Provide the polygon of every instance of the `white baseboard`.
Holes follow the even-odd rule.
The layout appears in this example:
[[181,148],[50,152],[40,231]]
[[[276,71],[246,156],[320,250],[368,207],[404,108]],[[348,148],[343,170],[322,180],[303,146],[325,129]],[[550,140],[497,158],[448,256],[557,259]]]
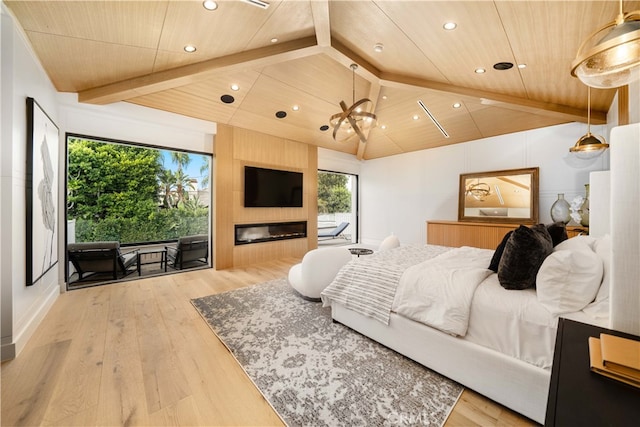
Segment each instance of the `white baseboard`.
[[0,356],[1,361],[11,360],[18,356],[34,333],[60,294],[60,287],[56,284],[49,290],[31,316],[25,323],[22,329],[14,333],[12,342],[8,343],[3,343],[1,347]]

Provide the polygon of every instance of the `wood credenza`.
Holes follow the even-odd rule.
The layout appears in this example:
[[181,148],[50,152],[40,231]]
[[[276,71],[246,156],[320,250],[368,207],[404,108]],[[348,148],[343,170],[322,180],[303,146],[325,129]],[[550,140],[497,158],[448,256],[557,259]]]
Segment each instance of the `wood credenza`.
[[[453,247],[469,246],[488,249],[495,249],[508,231],[518,228],[519,224],[505,224],[495,223],[473,222],[443,221],[427,221],[427,244],[439,245]],[[588,228],[571,226],[567,228],[567,233],[570,238],[581,234],[588,234]]]

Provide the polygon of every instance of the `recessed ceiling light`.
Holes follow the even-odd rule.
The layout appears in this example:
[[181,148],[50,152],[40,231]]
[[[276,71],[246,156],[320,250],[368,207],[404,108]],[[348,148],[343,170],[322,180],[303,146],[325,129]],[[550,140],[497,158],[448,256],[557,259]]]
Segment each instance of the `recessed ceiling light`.
[[276,37],[273,38],[269,41],[272,43],[276,43],[278,42],[278,38]]
[[454,22],[447,22],[443,24],[443,28],[446,30],[454,30],[457,26],[458,25]]
[[454,109],[455,107],[456,109],[461,107],[461,103],[457,102],[452,105]]
[[384,47],[382,43],[376,43],[374,46],[374,51],[380,53],[383,51]]
[[300,107],[298,105],[294,105],[293,107],[292,105],[292,110],[295,111],[299,111]]
[[234,91],[238,91],[239,89],[239,85],[234,83],[235,84],[231,84],[230,88]]
[[475,73],[480,74],[482,74],[486,72],[487,71],[483,68],[477,68],[476,70],[475,68]]
[[523,63],[519,64],[518,63],[518,68],[521,69],[523,69],[527,67],[527,65]]
[[382,98],[384,100],[388,99],[387,95],[383,95]]
[[413,118],[413,120],[418,120],[419,119],[419,115],[415,115],[411,118]]
[[211,0],[205,0],[207,1],[203,1],[203,7],[208,10],[213,11],[211,10],[215,10],[218,8],[218,4],[215,1]]
[[387,126],[385,125],[381,125],[381,129],[384,130],[388,129],[387,128]]
[[196,51],[196,47],[192,45],[187,45],[183,47],[184,51],[188,53],[192,53]]
[[286,117],[287,115],[288,114],[284,111],[277,111],[275,114],[276,117],[281,119]]

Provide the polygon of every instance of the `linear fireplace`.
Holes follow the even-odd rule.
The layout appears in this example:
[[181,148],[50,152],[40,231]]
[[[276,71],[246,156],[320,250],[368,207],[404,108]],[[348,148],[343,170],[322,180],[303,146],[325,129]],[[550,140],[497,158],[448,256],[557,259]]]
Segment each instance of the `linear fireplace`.
[[302,238],[307,237],[307,221],[300,221],[298,222],[287,222],[256,224],[247,224],[235,225],[235,245],[240,245],[280,240]]

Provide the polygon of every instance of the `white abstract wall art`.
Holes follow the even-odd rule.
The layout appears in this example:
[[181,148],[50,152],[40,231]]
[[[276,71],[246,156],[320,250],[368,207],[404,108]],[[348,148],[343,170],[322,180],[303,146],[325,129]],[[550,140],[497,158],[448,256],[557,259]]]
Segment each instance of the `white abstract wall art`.
[[56,223],[56,218],[58,210],[58,188],[59,174],[58,165],[59,129],[37,102],[32,98],[27,98],[27,161],[26,194],[27,209],[26,216],[26,285],[31,286],[38,282],[58,261],[57,243],[58,239],[58,227]]

